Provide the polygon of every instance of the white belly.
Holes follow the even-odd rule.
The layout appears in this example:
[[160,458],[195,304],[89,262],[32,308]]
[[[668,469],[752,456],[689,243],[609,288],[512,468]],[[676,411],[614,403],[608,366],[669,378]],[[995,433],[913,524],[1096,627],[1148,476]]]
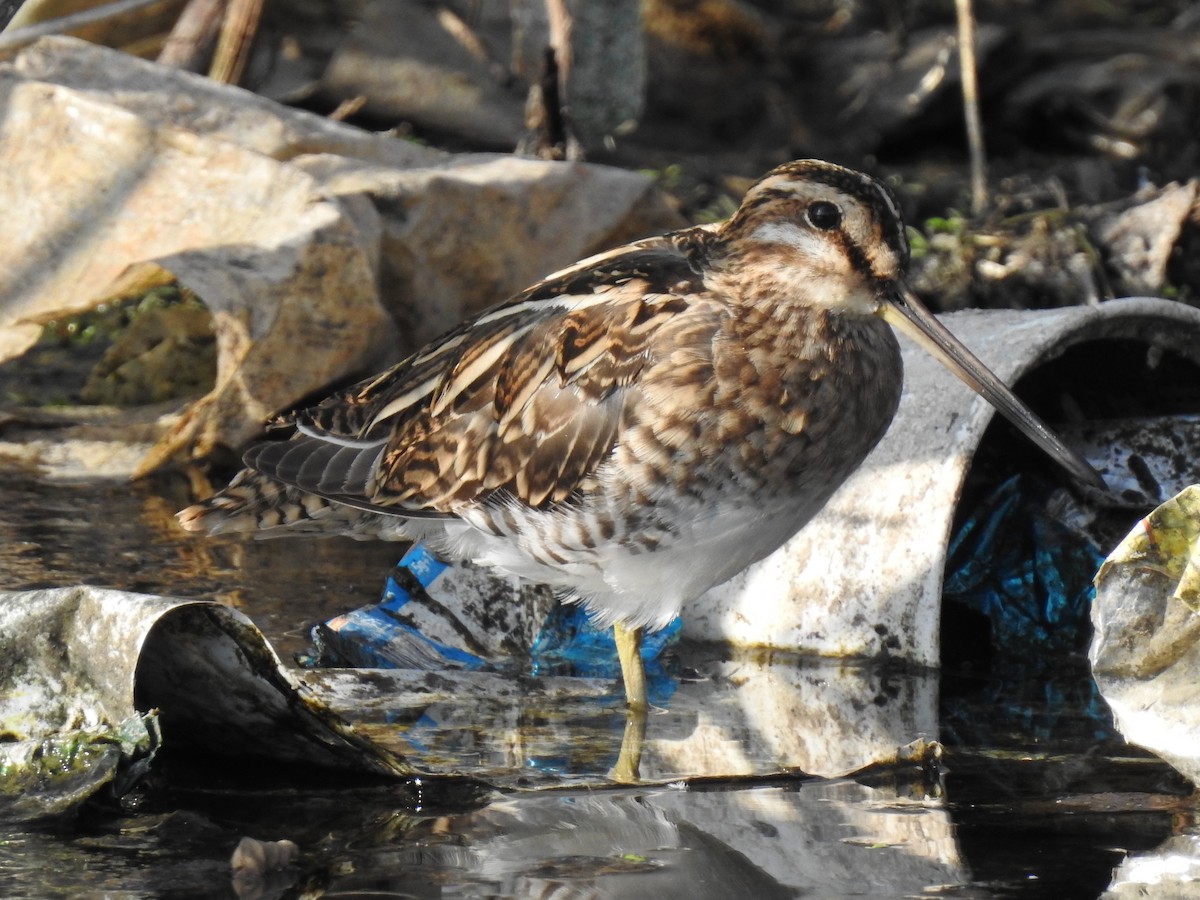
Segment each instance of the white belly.
[[565,601],[582,603],[601,625],[621,621],[632,626],[663,627],[681,612],[682,605],[765,557],[787,541],[825,503],[825,496],[811,498],[802,506],[780,500],[768,506],[717,504],[696,507],[693,515],[674,520],[675,534],[651,551],[618,539],[606,541],[593,548],[555,548],[555,553],[566,561],[547,562],[534,536],[544,530],[536,519],[556,513],[527,511],[524,526],[516,535],[494,533],[471,525],[470,519],[443,521],[424,535],[434,548],[454,558],[465,559],[562,590]]

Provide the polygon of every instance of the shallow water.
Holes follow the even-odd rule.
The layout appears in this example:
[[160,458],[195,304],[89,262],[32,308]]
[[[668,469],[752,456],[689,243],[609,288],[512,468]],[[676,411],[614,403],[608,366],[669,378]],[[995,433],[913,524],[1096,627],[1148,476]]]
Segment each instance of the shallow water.
[[[175,753],[160,759],[149,779],[125,800],[93,802],[77,817],[36,827],[0,825],[0,895],[11,897],[235,897],[228,860],[239,838],[291,839],[301,846],[300,863],[262,881],[240,885],[238,896],[437,897],[762,897],[821,896],[1096,897],[1128,854],[1149,852],[1176,834],[1193,834],[1195,807],[1185,799],[1187,788],[1166,766],[1127,746],[1113,733],[1082,665],[1056,661],[1050,670],[941,676],[938,736],[947,747],[941,772],[915,766],[851,779],[723,778],[639,787],[502,791],[462,780],[370,786],[235,762],[209,766]],[[0,472],[0,590],[89,583],[169,595],[217,599],[239,607],[257,623],[285,659],[306,647],[310,625],[375,600],[399,548],[340,540],[249,541],[195,537],[177,530],[170,515],[187,500],[183,478],[141,482],[51,482],[13,465]],[[892,672],[887,691],[917,690]],[[668,728],[669,715],[649,722],[649,731]]]

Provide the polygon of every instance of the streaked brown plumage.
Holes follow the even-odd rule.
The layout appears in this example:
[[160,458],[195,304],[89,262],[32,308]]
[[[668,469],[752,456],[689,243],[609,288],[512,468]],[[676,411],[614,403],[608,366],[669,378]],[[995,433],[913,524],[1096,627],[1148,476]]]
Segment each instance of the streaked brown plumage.
[[641,627],[665,625],[689,600],[773,551],[810,519],[881,438],[895,411],[901,390],[901,361],[891,322],[917,338],[1083,480],[1096,479],[1086,463],[1074,456],[920,306],[901,284],[909,250],[897,204],[877,181],[846,169],[810,159],[778,167],[751,188],[734,218],[718,227],[698,227],[629,245],[567,268],[462,325],[388,371],[284,419],[293,437],[252,447],[244,458],[248,467],[224,492],[179,514],[186,528],[211,531],[295,529],[426,540],[434,550],[551,584],[617,628],[630,704],[645,707],[635,650]]

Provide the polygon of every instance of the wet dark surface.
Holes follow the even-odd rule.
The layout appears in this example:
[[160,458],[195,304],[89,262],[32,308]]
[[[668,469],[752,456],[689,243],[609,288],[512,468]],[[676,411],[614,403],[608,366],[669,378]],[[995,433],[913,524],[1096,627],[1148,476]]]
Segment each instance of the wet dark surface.
[[134,482],[49,482],[10,465],[0,466],[0,589],[17,590],[86,584],[171,596],[217,600],[244,611],[263,629],[282,658],[307,648],[310,626],[378,599],[384,580],[398,559],[401,547],[340,538],[270,541],[225,537],[208,538],[186,533],[175,522],[173,513],[189,503],[185,478],[165,476]]
[[[1144,853],[1195,827],[1188,786],[1164,765],[1123,743],[1113,731],[1080,660],[1049,660],[1021,671],[965,670],[941,676],[940,739],[947,745],[941,774],[916,766],[855,779],[735,778],[639,787],[503,792],[462,780],[368,785],[226,760],[214,765],[167,751],[142,786],[124,798],[93,800],[76,817],[37,825],[0,825],[0,895],[8,897],[432,897],[447,896],[732,897],[836,896],[1099,897],[1128,853]],[[182,477],[134,483],[49,481],[12,463],[0,470],[0,589],[87,583],[232,603],[256,621],[284,658],[304,648],[311,624],[373,601],[400,547],[335,540],[251,541],[194,537],[176,530],[170,515],[187,500]],[[297,864],[234,890],[229,862],[234,847],[246,834],[262,840],[293,839],[302,849]]]

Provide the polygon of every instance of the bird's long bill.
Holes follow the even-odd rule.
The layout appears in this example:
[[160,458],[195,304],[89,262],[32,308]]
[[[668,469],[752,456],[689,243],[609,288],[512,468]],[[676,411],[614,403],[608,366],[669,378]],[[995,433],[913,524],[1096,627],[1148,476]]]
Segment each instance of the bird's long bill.
[[900,287],[896,295],[883,304],[881,315],[890,324],[909,337],[943,364],[961,380],[990,403],[1036,444],[1044,450],[1080,483],[1107,492],[1107,487],[1101,477],[1081,455],[1069,447],[963,344],[906,288]]

